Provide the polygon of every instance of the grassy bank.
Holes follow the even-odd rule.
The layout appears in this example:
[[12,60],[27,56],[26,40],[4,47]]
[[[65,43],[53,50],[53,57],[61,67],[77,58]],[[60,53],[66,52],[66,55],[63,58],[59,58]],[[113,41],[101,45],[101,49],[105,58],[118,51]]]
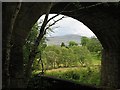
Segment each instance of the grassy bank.
[[96,66],[92,67],[82,67],[68,68],[62,68],[45,71],[47,72],[45,74],[50,76],[54,76],[60,78],[74,81],[75,82],[86,84],[89,84],[99,86],[100,84],[100,71],[99,66]]

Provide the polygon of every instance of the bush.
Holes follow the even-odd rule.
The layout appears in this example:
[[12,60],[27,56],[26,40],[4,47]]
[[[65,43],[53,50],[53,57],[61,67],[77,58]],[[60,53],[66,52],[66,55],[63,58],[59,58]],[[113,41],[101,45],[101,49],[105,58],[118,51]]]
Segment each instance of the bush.
[[78,80],[80,77],[79,73],[76,72],[72,70],[73,71],[68,71],[63,74],[63,78],[64,76],[67,80],[68,79]]

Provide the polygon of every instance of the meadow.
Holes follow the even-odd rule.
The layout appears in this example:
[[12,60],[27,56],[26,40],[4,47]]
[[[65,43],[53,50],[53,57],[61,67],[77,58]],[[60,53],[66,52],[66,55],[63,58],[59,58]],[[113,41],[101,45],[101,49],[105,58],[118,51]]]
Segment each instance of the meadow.
[[[101,66],[100,64],[100,60],[95,60],[93,61],[91,66],[85,66],[71,67],[63,68],[65,67],[55,69],[47,70],[45,71],[45,75],[50,76],[54,76],[54,77],[63,79],[68,80],[79,83],[84,84],[99,86],[100,86],[100,70]],[[38,71],[34,72],[34,74],[37,74],[41,72],[42,71]]]

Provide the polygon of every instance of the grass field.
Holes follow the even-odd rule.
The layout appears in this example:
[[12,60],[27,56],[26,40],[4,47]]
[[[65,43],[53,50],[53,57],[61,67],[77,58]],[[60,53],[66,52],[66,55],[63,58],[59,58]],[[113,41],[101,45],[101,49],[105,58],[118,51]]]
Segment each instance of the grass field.
[[[88,66],[84,66],[83,68],[83,66],[75,67],[61,68],[54,69],[48,70],[45,71],[45,75],[52,76],[59,78],[60,78],[73,81],[79,83],[85,84],[89,84],[99,86],[100,84],[100,69],[101,67],[100,62],[101,64],[100,60],[94,60],[92,65]],[[36,74],[42,71],[37,71],[33,73]]]
[[71,80],[75,82],[86,84],[89,84],[99,86],[100,84],[100,67],[99,66],[95,66],[93,67],[81,67],[67,68],[62,68],[49,70],[45,72],[46,75],[53,76],[64,79]]

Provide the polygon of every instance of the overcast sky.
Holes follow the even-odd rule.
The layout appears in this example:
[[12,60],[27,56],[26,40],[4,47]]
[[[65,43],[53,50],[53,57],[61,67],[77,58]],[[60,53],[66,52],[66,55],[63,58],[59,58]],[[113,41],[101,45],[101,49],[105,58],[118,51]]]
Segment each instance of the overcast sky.
[[[67,18],[63,18],[63,19],[59,21],[53,26],[52,27],[54,31],[54,33],[48,33],[48,36],[59,36],[71,34],[75,34],[83,36],[92,37],[90,36],[95,36],[93,32],[86,26],[81,22],[80,22],[77,20],[70,17],[65,17]],[[63,16],[64,15],[60,15],[53,20],[57,20]],[[50,13],[49,18],[55,15],[56,14],[51,14]],[[44,15],[38,20],[39,21],[42,19],[44,19]],[[51,23],[54,21],[49,22]]]

